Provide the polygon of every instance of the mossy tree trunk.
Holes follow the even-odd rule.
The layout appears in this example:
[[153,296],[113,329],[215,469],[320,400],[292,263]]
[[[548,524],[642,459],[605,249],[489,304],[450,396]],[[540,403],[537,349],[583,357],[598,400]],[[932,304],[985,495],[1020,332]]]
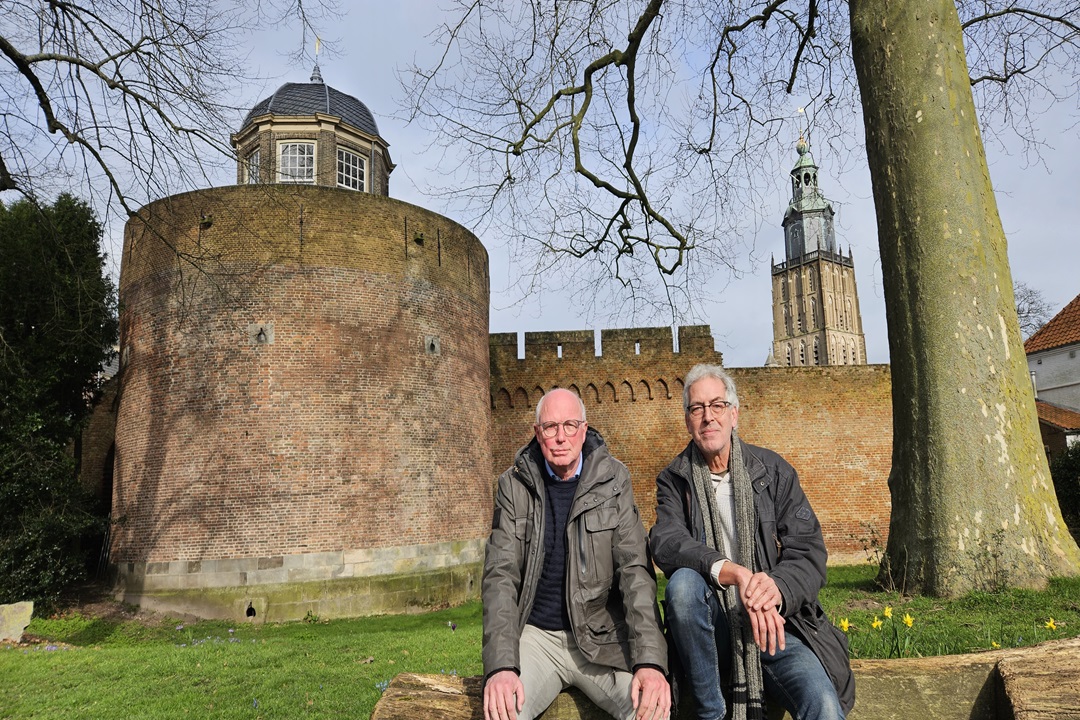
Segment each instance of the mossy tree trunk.
[[1041,587],[1048,577],[1080,572],[1080,551],[1063,523],[1040,440],[1037,417],[1016,315],[1006,248],[974,108],[959,20],[953,0],[850,0],[851,35],[865,121],[867,149],[877,213],[892,366],[894,445],[890,485],[892,513],[883,571],[906,590],[940,596],[1008,586]]

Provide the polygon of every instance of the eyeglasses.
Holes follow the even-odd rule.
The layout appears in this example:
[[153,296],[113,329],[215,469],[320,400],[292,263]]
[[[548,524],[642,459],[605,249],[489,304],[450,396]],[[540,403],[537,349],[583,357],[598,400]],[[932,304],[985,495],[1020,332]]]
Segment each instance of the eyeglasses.
[[686,409],[690,416],[696,419],[703,416],[706,407],[711,411],[712,415],[717,416],[723,414],[726,410],[732,406],[731,402],[724,400],[715,400],[709,403],[697,403],[686,406]]
[[575,436],[585,421],[581,420],[568,420],[561,423],[555,422],[544,423],[539,426],[541,430],[543,437],[550,439],[557,436],[559,428],[562,427],[565,437],[571,437]]

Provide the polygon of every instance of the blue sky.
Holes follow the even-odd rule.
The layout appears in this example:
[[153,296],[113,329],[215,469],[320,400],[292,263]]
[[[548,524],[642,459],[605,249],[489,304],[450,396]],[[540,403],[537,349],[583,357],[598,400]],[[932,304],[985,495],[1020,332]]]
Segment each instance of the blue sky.
[[[1074,120],[1078,113],[1074,103],[1041,117],[1039,128],[1048,144],[1040,163],[1023,155],[1018,147],[986,146],[1002,220],[1008,239],[1013,278],[1041,290],[1056,312],[1080,292],[1080,257],[1074,208],[1080,180],[1080,132]],[[455,217],[453,210],[422,193],[434,165],[425,133],[398,117],[401,93],[395,71],[416,59],[421,65],[433,52],[427,38],[439,17],[432,4],[419,0],[385,3],[357,2],[332,30],[344,40],[340,55],[319,57],[322,74],[327,84],[361,99],[372,111],[397,167],[391,178],[391,196]],[[775,211],[742,241],[753,248],[753,257],[740,258],[745,277],[731,281],[714,302],[702,307],[702,321],[711,325],[717,346],[729,367],[762,366],[772,344],[770,257],[783,254],[783,235],[780,224],[790,191],[787,172],[796,160],[794,141],[788,158],[777,158],[775,171],[762,177],[775,197]],[[841,175],[840,158],[831,158],[824,147],[813,147],[822,189],[837,211],[837,241],[854,255],[868,358],[872,363],[888,363],[888,345],[879,256],[869,174],[863,163]],[[506,279],[507,257],[499,239],[479,235],[490,253],[492,288],[491,332],[590,329],[600,326],[574,313],[572,303],[538,300],[515,305]],[[275,48],[294,47],[298,41],[285,32],[269,32],[250,38],[253,70],[271,78],[264,87],[245,87],[240,95],[254,103],[285,82],[307,82],[312,64],[292,66]],[[603,327],[628,326],[641,323],[604,321]]]

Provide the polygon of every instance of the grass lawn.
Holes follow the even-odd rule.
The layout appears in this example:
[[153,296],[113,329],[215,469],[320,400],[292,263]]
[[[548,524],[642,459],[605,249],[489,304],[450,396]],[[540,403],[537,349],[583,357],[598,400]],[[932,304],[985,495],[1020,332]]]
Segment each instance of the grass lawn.
[[[238,718],[368,718],[386,682],[399,672],[481,674],[481,605],[475,602],[460,607],[427,614],[271,625],[209,621],[186,624],[174,619],[116,621],[71,614],[33,621],[26,632],[40,641],[29,645],[0,647],[0,718]],[[821,597],[828,613],[837,624],[846,619],[854,657],[886,657],[939,654],[1028,645],[1048,639],[1080,636],[1080,579],[1054,582],[1045,592],[1011,591],[994,594],[975,594],[953,601],[905,597],[873,590],[874,569],[868,566],[830,567],[830,584]]]

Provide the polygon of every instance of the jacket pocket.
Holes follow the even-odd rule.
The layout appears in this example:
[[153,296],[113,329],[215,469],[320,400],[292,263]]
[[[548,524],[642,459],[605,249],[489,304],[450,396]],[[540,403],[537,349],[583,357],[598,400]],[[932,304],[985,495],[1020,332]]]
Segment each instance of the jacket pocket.
[[625,622],[621,612],[616,612],[612,606],[613,602],[618,605],[618,593],[606,593],[585,603],[585,623],[594,642],[598,644],[616,643],[625,640],[627,634]]
[[581,570],[587,584],[586,593],[592,595],[609,587],[613,577],[613,560],[614,534],[618,524],[618,513],[614,503],[606,503],[584,512],[582,525],[585,531],[579,534],[579,546]]

